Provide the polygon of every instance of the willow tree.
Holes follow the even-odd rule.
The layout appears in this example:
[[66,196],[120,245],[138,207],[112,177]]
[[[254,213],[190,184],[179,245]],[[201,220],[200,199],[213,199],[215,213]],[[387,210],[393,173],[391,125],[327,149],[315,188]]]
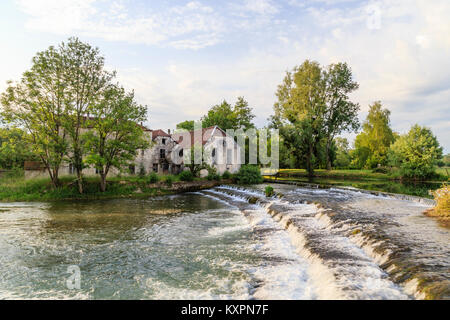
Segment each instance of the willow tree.
[[147,119],[147,111],[146,107],[136,103],[133,92],[128,93],[121,87],[117,85],[112,85],[102,91],[102,96],[98,103],[90,105],[88,109],[90,116],[85,125],[91,129],[81,136],[85,142],[85,147],[87,151],[85,163],[94,165],[101,178],[100,188],[103,193],[106,189],[106,178],[112,167],[120,169],[135,158],[138,150],[147,148],[149,144],[139,123]]
[[1,96],[1,100],[3,107],[2,114],[5,120],[25,129],[28,134],[30,144],[44,165],[48,172],[54,187],[59,186],[59,168],[67,152],[67,131],[64,125],[68,105],[66,100],[66,96],[69,89],[65,81],[63,60],[60,51],[51,46],[46,51],[40,52],[32,59],[32,67],[24,73],[21,80],[17,82],[9,81],[7,89]]

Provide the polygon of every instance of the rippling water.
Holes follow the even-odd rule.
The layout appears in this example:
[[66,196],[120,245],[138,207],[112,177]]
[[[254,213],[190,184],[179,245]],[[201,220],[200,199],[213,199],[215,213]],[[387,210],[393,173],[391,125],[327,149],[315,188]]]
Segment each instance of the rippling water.
[[[383,266],[386,251],[369,250],[377,247],[366,236],[377,229],[385,236],[383,249],[392,250],[410,248],[395,256],[398,267],[413,256],[425,273],[445,282],[448,276],[450,236],[447,230],[439,228],[434,220],[419,215],[423,205],[408,201],[390,200],[356,193],[352,191],[316,190],[287,186],[277,186],[286,196],[282,199],[267,199],[261,194],[261,187],[242,189],[220,187],[197,193],[138,200],[123,199],[103,201],[47,203],[0,203],[0,298],[23,299],[37,298],[52,299],[360,299],[406,299],[418,297],[400,281],[396,281],[389,269],[394,266]],[[66,282],[69,278],[68,266],[78,266],[81,272],[81,289],[68,289]],[[311,199],[322,203],[328,210],[303,202]],[[257,203],[247,200],[251,197],[259,197]]]

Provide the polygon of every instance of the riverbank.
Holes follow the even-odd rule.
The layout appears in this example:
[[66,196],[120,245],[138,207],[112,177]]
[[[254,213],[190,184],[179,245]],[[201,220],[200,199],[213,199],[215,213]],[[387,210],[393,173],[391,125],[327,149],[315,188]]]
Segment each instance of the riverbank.
[[77,188],[74,177],[67,176],[61,178],[61,186],[55,189],[48,178],[26,180],[22,177],[10,177],[0,179],[0,202],[32,201],[84,200],[108,199],[121,198],[137,198],[173,194],[185,192],[191,192],[213,187],[217,185],[231,183],[231,180],[210,181],[205,179],[195,179],[192,181],[180,181],[178,177],[172,175],[167,182],[166,177],[162,178],[157,182],[150,182],[148,177],[112,177],[107,180],[107,189],[104,193],[100,191],[100,181],[98,177],[86,177],[84,180],[84,194],[79,194]]
[[395,179],[391,175],[380,173],[375,173],[370,170],[319,170],[315,171],[315,176],[312,180],[308,177],[306,171],[302,169],[282,169],[277,176],[264,176],[265,180],[270,182],[289,181],[296,183],[312,183],[317,185],[330,186],[352,187],[365,190],[422,197],[431,199],[434,196],[429,192],[439,189],[445,181],[411,181]]
[[[362,180],[371,181],[375,180],[388,181],[426,182],[430,183],[443,182],[448,181],[449,177],[446,172],[441,167],[436,170],[436,175],[434,178],[425,180],[412,180],[402,179],[397,172],[375,172],[372,170],[332,170],[319,169],[314,171],[314,178],[339,179]],[[279,177],[286,178],[309,178],[306,169],[280,169],[278,175]]]

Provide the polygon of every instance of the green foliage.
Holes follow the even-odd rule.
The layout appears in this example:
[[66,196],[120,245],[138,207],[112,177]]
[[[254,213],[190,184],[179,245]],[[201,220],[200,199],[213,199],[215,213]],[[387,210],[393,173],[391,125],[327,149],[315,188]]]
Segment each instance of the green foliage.
[[148,183],[157,183],[159,181],[159,177],[155,172],[151,172],[146,178],[147,178]]
[[431,214],[431,215],[443,217],[450,218],[450,186],[444,184],[441,188],[437,190],[432,193],[436,202],[436,207],[432,209]]
[[334,139],[335,153],[335,157],[333,163],[334,167],[339,168],[346,169],[344,168],[349,168],[351,161],[351,157],[349,151],[349,143],[347,139],[345,138],[338,137]]
[[179,175],[179,179],[182,181],[193,181],[194,179],[194,177],[191,171],[182,171]]
[[217,181],[221,180],[221,177],[217,172],[216,168],[209,166],[207,167],[208,173],[208,175],[206,177],[207,180],[212,181],[216,180]]
[[257,184],[262,182],[263,180],[259,167],[255,165],[244,165],[242,166],[241,166],[239,171],[236,175],[235,178],[238,184]]
[[265,189],[265,193],[266,197],[272,197],[274,195],[274,191],[273,187],[269,186],[266,186]]
[[219,126],[222,130],[232,129],[236,130],[241,128],[245,130],[250,128],[254,128],[254,124],[252,122],[255,116],[252,112],[252,109],[248,106],[248,102],[242,97],[239,97],[233,108],[229,103],[224,100],[220,105],[216,105],[211,108],[205,116],[201,119],[203,128],[214,126]]
[[380,165],[387,165],[387,157],[389,148],[395,140],[396,136],[392,131],[390,127],[390,111],[387,109],[382,109],[381,102],[375,102],[370,108],[369,113],[363,125],[363,131],[355,138],[355,148],[352,154],[352,165],[357,168],[374,168]]
[[31,143],[31,137],[22,129],[12,127],[14,128],[0,128],[0,168],[5,169],[19,168],[23,168],[25,161],[35,161],[39,159],[37,154],[33,150]]
[[420,179],[431,177],[435,174],[435,165],[438,160],[442,158],[442,148],[430,129],[418,125],[414,125],[407,134],[401,136],[397,140],[391,147],[389,157],[391,163],[395,166],[400,167],[402,176],[407,178]]
[[232,174],[228,171],[225,171],[222,176],[223,179],[230,179],[232,178]]
[[281,165],[285,167],[292,166],[292,164],[301,165],[307,168],[309,175],[313,176],[313,170],[325,164],[329,169],[334,156],[333,143],[334,137],[344,131],[356,130],[359,126],[357,115],[359,109],[359,105],[350,101],[348,95],[359,87],[353,79],[350,68],[344,63],[333,64],[323,69],[318,63],[306,60],[302,65],[295,67],[292,72],[287,72],[282,84],[278,86],[277,95],[278,99],[274,106],[275,115],[271,119],[271,126],[279,129],[282,140],[280,144]]
[[171,187],[175,179],[174,178],[172,175],[169,175],[165,177],[165,182],[168,187]]
[[194,130],[194,126],[195,122],[194,120],[186,120],[186,121],[179,123],[176,126],[177,129],[181,129],[189,131],[193,131]]
[[138,150],[147,148],[149,145],[142,128],[136,124],[147,119],[147,112],[146,107],[136,104],[133,92],[127,93],[123,88],[116,85],[110,85],[107,89],[103,91],[98,103],[91,105],[88,109],[91,117],[87,119],[85,125],[92,128],[82,136],[87,154],[85,163],[94,165],[98,170],[102,181],[102,188],[107,186],[103,185],[111,167],[115,167],[119,169],[126,165],[135,158]]

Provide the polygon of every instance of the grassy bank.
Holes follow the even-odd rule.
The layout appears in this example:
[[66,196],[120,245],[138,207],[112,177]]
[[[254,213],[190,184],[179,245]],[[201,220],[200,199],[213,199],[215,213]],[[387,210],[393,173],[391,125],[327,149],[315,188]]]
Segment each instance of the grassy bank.
[[[372,170],[329,170],[319,169],[314,171],[314,177],[318,178],[337,179],[366,180],[374,180],[395,181],[402,180],[399,175],[398,172],[394,171],[390,173],[375,172]],[[280,169],[279,172],[279,176],[283,178],[307,178],[308,176],[306,169]],[[443,168],[436,168],[436,177],[423,182],[439,182],[446,181],[450,178],[447,175],[447,171]]]
[[75,178],[70,176],[62,177],[60,188],[53,188],[49,178],[33,179],[26,180],[22,177],[0,177],[0,201],[4,202],[23,201],[47,201],[77,199],[102,199],[126,197],[143,197],[161,195],[203,189],[218,184],[218,181],[209,181],[205,179],[195,179],[192,181],[180,181],[179,176],[164,176],[160,177],[158,182],[150,181],[149,177],[129,176],[131,177],[112,177],[107,180],[107,189],[104,193],[100,191],[100,181],[98,177],[86,177],[84,180],[84,194],[79,194],[77,188]]

